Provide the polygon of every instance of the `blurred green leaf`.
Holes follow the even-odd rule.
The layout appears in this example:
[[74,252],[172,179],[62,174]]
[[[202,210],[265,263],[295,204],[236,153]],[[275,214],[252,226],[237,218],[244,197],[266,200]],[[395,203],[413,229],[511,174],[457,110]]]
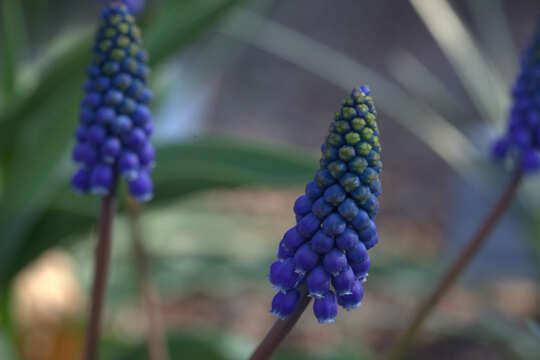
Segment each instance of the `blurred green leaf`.
[[17,358],[13,345],[12,340],[11,342],[9,338],[4,332],[0,331],[0,359],[7,360],[13,360],[17,359]]
[[[253,144],[210,137],[184,143],[167,145],[157,148],[158,165],[153,176],[155,183],[155,198],[148,206],[153,207],[176,199],[191,192],[208,188],[225,187],[254,184],[275,185],[306,183],[316,170],[316,161],[310,157],[296,153],[289,149],[275,149]],[[41,212],[32,224],[25,224],[25,234],[18,239],[17,246],[12,248],[10,252],[0,252],[0,264],[2,264],[1,283],[5,284],[19,269],[44,250],[60,243],[68,236],[87,230],[95,223],[99,200],[89,196],[77,196],[65,185],[64,189],[57,193],[50,206]],[[15,222],[16,213],[4,218]],[[14,240],[6,238],[2,247],[7,248],[5,243]]]
[[[231,360],[230,358],[222,354],[220,350],[220,340],[212,335],[205,337],[179,333],[169,336],[168,342],[171,359]],[[134,346],[119,343],[109,342],[104,342],[101,352],[100,358],[110,360],[144,360],[148,359],[148,355],[146,345],[142,344]]]
[[3,25],[0,41],[0,47],[3,53],[1,70],[2,92],[0,98],[0,108],[11,100],[15,94],[17,85],[17,81],[18,65],[21,60],[21,56],[26,49],[25,36],[25,28],[23,18],[23,12],[20,0],[2,0],[0,7],[1,20]]

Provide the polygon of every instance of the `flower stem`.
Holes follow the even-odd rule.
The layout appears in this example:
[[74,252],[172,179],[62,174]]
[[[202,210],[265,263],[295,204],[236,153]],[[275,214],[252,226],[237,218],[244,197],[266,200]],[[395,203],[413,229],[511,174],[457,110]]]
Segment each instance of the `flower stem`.
[[148,322],[148,351],[150,360],[167,360],[170,358],[167,346],[166,332],[161,312],[159,306],[159,300],[151,284],[148,272],[148,254],[145,248],[141,237],[140,224],[141,205],[136,202],[132,197],[127,196],[126,201],[130,224],[130,228],[133,250],[133,258],[142,300],[145,310]]
[[278,319],[258,346],[250,357],[250,360],[265,360],[270,358],[270,357],[289,333],[307,307],[311,299],[307,293],[307,289],[304,287],[299,303],[294,313],[289,316],[284,320]]
[[116,209],[116,198],[114,190],[102,199],[101,208],[99,219],[99,234],[95,257],[95,265],[90,314],[86,337],[86,343],[84,356],[84,360],[97,360],[103,305],[105,296],[111,250],[111,242],[113,222]]
[[488,236],[499,222],[502,216],[509,207],[521,183],[522,177],[522,172],[516,171],[501,197],[481,224],[471,238],[466,246],[443,276],[438,285],[429,297],[419,308],[409,325],[396,342],[384,358],[386,360],[397,360],[402,358],[412,343],[422,325],[443,297],[445,295],[481,248]]

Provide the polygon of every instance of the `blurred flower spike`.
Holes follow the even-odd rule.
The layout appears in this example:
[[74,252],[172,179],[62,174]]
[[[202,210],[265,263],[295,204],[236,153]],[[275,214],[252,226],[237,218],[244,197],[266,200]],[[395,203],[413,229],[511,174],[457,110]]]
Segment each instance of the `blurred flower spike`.
[[155,163],[155,152],[150,140],[153,128],[149,104],[152,99],[152,93],[146,86],[150,71],[146,64],[147,60],[147,53],[141,46],[141,35],[133,17],[126,6],[121,2],[116,2],[107,6],[102,14],[102,22],[96,35],[93,60],[87,71],[89,80],[84,84],[85,95],[81,102],[80,122],[75,132],[76,144],[71,157],[79,166],[72,179],[72,188],[83,193],[90,192],[99,195],[107,195],[112,191],[118,177],[124,178],[128,183],[129,192],[140,202],[152,199],[153,185],[150,174]]
[[509,158],[514,162],[516,167],[525,173],[536,173],[540,168],[540,159],[539,155],[540,147],[540,23],[531,43],[522,54],[521,63],[521,69],[512,91],[513,104],[508,121],[506,134],[495,142],[492,149],[495,157],[502,160]]
[[380,155],[381,149],[374,105],[369,88],[363,86],[354,90],[342,103],[341,110],[336,113],[322,150],[320,169],[316,172],[314,180],[307,184],[304,194],[295,201],[296,225],[286,232],[279,246],[277,254],[278,260],[271,265],[269,278],[274,287],[279,291],[273,300],[271,312],[283,319],[292,314],[296,308],[301,297],[301,287],[307,287],[308,294],[314,299],[313,312],[320,323],[333,322],[337,316],[338,305],[347,310],[360,307],[363,296],[362,282],[367,278],[370,262],[367,251],[378,243],[378,237],[374,221],[379,209],[378,197],[382,190],[379,174],[382,167]]
[[100,0],[100,2],[105,4],[109,4],[113,2],[118,2],[122,3],[127,7],[129,12],[136,15],[143,11],[147,2],[144,0]]

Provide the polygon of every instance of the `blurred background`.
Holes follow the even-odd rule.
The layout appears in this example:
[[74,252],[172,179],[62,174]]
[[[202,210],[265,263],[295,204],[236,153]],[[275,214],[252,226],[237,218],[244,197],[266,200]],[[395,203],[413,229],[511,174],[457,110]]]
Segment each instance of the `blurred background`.
[[[153,70],[151,87],[157,97],[153,106],[157,127],[154,142],[158,150],[155,198],[136,220],[126,215],[126,204],[122,200],[115,226],[113,259],[103,336],[102,359],[151,359],[145,350],[148,337],[159,347],[160,333],[167,337],[170,359],[245,359],[276,318],[268,313],[273,292],[266,276],[282,234],[294,223],[292,205],[318,166],[319,147],[342,98],[355,86],[370,85],[379,113],[384,160],[382,210],[377,220],[381,242],[372,252],[372,267],[362,308],[349,313],[340,310],[336,324],[318,325],[308,309],[275,359],[372,359],[388,347],[499,194],[509,176],[508,169],[490,163],[489,142],[503,130],[510,99],[508,93],[518,69],[519,53],[533,33],[540,9],[540,2],[532,0],[378,0],[153,0],[139,17]],[[95,0],[0,0],[0,315],[0,359],[54,360],[77,359],[82,347],[93,260],[98,200],[72,193],[67,186],[74,167],[69,158],[86,69],[91,57],[91,41],[101,4]],[[540,359],[540,180],[527,178],[517,201],[480,256],[426,324],[410,359]]]

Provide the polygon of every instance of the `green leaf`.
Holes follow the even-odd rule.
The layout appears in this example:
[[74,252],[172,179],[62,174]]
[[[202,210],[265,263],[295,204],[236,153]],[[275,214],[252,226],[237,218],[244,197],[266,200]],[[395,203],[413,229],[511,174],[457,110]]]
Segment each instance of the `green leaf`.
[[0,7],[0,11],[3,27],[1,32],[0,45],[3,54],[2,59],[2,65],[0,73],[1,82],[3,83],[0,99],[0,108],[11,100],[15,95],[17,84],[18,65],[25,50],[25,28],[23,20],[23,11],[21,1],[17,0],[2,0]]
[[[309,156],[300,154],[295,150],[282,148],[278,149],[214,137],[206,137],[189,142],[162,146],[157,148],[158,164],[153,175],[155,186],[155,199],[147,205],[153,207],[174,200],[191,192],[209,188],[248,185],[277,185],[305,183],[313,176],[317,162]],[[9,238],[3,239],[3,248],[11,251],[0,251],[0,262],[2,269],[0,273],[1,284],[5,284],[19,269],[49,247],[59,244],[69,236],[87,230],[95,224],[98,207],[98,200],[90,196],[77,196],[65,184],[63,189],[58,192],[49,207],[37,214],[33,223],[25,225],[25,232],[17,241],[17,247],[8,248],[9,243],[15,241]],[[15,221],[15,217],[6,215],[5,219]]]

